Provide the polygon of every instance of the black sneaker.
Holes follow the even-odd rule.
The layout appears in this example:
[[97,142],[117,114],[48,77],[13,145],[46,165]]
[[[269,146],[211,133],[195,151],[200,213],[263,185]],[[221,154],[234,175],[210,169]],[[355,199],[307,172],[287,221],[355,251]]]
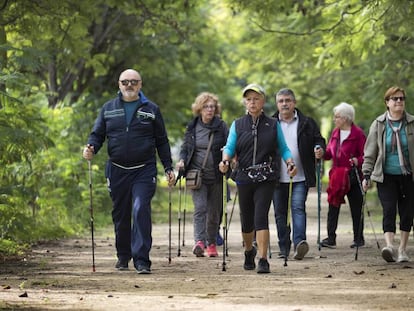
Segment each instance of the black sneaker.
[[118,259],[117,264],[116,262],[115,268],[120,271],[128,270],[128,262],[129,261],[125,260]]
[[136,268],[136,272],[139,274],[151,274],[151,270],[149,266],[145,265],[138,265]]
[[284,259],[286,255],[284,254],[286,253],[280,252],[278,254],[278,258],[280,259]]
[[354,241],[353,242],[350,246],[350,248],[363,247],[365,244],[364,240],[358,242]]
[[[279,246],[280,250],[278,254],[278,258],[280,259],[284,259],[286,256],[286,248],[282,247]],[[290,245],[287,252],[287,257],[289,257],[290,249]]]
[[244,269],[247,270],[254,270],[256,266],[255,265],[255,257],[257,253],[257,251],[255,247],[253,245],[253,248],[249,251],[245,251],[245,256]]
[[335,249],[336,247],[336,242],[331,240],[328,239],[330,238],[326,238],[324,239],[320,242],[320,245],[323,247],[332,248],[330,249]]
[[268,262],[266,258],[260,258],[259,262],[258,263],[257,273],[261,274],[262,273],[270,273],[269,263]]

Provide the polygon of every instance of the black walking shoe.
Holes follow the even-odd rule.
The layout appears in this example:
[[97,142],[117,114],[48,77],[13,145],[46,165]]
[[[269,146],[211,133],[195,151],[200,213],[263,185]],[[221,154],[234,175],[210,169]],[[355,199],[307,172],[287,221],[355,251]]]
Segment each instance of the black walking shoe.
[[330,238],[326,238],[324,239],[320,242],[320,245],[323,247],[332,248],[330,249],[335,249],[336,247],[336,242],[331,240],[328,239]]
[[253,245],[253,248],[249,251],[245,251],[245,256],[244,269],[247,270],[254,270],[256,266],[255,263],[255,257],[257,253],[257,251],[255,247]]
[[279,252],[278,255],[279,260],[280,259],[284,259],[286,256],[284,252]]
[[143,265],[138,265],[136,268],[136,272],[139,274],[151,274],[151,270],[149,266]]
[[290,249],[290,245],[287,252],[288,253],[286,254],[286,250],[285,248],[281,248],[280,246],[280,250],[278,254],[278,258],[280,259],[284,259],[286,256],[287,255],[287,257],[289,257]]
[[117,264],[116,262],[115,268],[120,271],[128,270],[128,262],[129,261],[125,260],[118,259]]
[[350,248],[363,247],[365,244],[364,240],[358,242],[354,241],[353,242],[350,246]]
[[270,273],[269,263],[268,262],[266,258],[260,258],[259,262],[258,263],[257,273],[261,274],[264,273]]

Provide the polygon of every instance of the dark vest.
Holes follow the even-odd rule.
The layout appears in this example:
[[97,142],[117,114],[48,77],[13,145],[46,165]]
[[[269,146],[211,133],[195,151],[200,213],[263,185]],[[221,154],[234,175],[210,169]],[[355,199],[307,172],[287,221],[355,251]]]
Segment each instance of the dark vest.
[[253,118],[249,115],[243,116],[235,121],[236,133],[237,133],[236,152],[238,163],[238,169],[234,177],[236,181],[251,181],[244,170],[244,169],[252,165],[253,165],[254,141],[255,133],[257,133],[257,140],[255,162],[254,164],[267,163],[271,163],[273,169],[275,173],[269,180],[279,180],[279,165],[280,157],[277,144],[277,120],[262,114],[259,118],[257,123],[253,125]]

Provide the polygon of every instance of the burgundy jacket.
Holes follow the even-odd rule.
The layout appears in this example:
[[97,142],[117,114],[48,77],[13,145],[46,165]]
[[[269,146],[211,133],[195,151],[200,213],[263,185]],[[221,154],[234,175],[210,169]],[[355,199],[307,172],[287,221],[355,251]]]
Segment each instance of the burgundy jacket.
[[366,137],[362,129],[353,124],[351,127],[350,135],[343,142],[340,146],[340,131],[337,127],[333,131],[330,138],[325,152],[324,159],[333,161],[332,167],[329,173],[329,184],[327,189],[328,195],[328,202],[332,205],[338,207],[342,203],[344,203],[344,196],[349,192],[350,188],[349,177],[348,178],[349,172],[352,168],[350,159],[354,157],[358,159],[358,167],[359,177],[362,177],[361,169],[363,160],[363,154]]
[[333,131],[330,138],[325,152],[324,159],[333,161],[332,167],[351,167],[350,159],[354,157],[358,159],[358,169],[360,170],[362,166],[363,158],[364,147],[366,139],[364,131],[359,127],[353,124],[352,124],[351,128],[351,132],[347,139],[340,146],[340,131],[337,127]]

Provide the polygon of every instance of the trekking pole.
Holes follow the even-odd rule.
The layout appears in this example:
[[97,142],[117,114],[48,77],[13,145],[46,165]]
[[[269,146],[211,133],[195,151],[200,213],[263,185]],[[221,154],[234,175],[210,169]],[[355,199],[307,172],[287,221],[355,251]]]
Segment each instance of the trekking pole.
[[94,220],[93,211],[92,188],[92,173],[91,160],[88,160],[89,183],[90,205],[90,225],[91,229],[92,249],[92,271],[95,272],[95,262],[94,243]]
[[321,187],[322,189],[321,180],[322,161],[318,158],[316,161],[316,166],[317,186],[317,199],[318,207],[317,205],[318,213],[318,228],[317,239],[318,249],[320,253],[321,251],[321,240],[320,242],[321,235]]
[[181,180],[181,176],[179,176],[179,202],[178,219],[178,244],[177,257],[180,257],[181,253],[181,247],[180,249],[181,239],[181,197],[182,193]]
[[223,248],[225,248],[226,258],[228,255],[228,220],[227,203],[231,201],[231,197],[230,186],[229,186],[227,178],[224,176],[222,177],[225,178],[226,182],[226,197],[224,213],[223,212],[224,216],[223,237]]
[[269,257],[271,260],[272,256],[271,245],[270,239],[270,235],[269,235],[268,250]]
[[293,178],[291,175],[289,183],[288,199],[287,216],[287,218],[286,222],[287,226],[286,229],[285,254],[284,266],[287,266],[288,254],[290,247],[290,212],[292,201],[292,194],[293,182]]
[[225,174],[223,174],[223,190],[222,209],[224,213],[223,236],[223,254],[222,271],[226,271],[226,258],[227,238],[227,194],[225,197],[225,193],[229,193],[227,191],[227,180],[225,176]]
[[358,170],[355,164],[351,158],[351,164],[357,179],[358,185],[360,189],[363,200],[361,210],[360,220],[358,228],[358,233],[357,241],[355,241],[356,245],[355,258],[355,260],[358,260],[359,246],[360,241],[358,239],[360,239],[362,231],[362,226],[364,219],[364,211],[366,195],[365,191],[363,189],[360,179]]
[[[362,224],[364,220],[364,215],[365,199],[366,197],[364,193],[363,195],[363,200],[361,210],[360,222],[358,228],[358,237],[360,237],[362,230]],[[357,239],[356,244],[355,257],[355,261],[359,260],[358,259],[359,246],[359,242]]]
[[[364,219],[364,210],[366,207],[367,211],[368,217],[376,242],[378,250],[379,248],[380,250],[380,245],[377,238],[372,220],[370,211],[368,209],[366,202],[366,192],[364,191],[360,177],[358,173],[357,167],[354,164],[352,165],[356,175],[358,185],[360,189],[361,193],[363,197],[363,201],[362,205],[361,214],[360,224],[358,230],[358,234],[359,236],[362,231],[362,223]],[[357,243],[355,258],[356,261],[358,257],[358,249],[359,243]]]
[[175,184],[176,185],[178,181],[179,185],[179,195],[178,214],[178,244],[177,257],[180,257],[181,253],[181,247],[180,249],[181,241],[181,206],[182,190],[181,179],[182,175],[182,171],[180,169]]
[[229,219],[227,227],[227,231],[229,231],[231,222],[232,220],[234,210],[238,194],[237,188],[236,187],[236,192],[234,198],[232,208]]
[[168,253],[168,257],[169,265],[171,262],[171,234],[172,216],[172,207],[171,196],[172,188],[173,187],[169,186],[169,221],[169,240]]
[[185,232],[186,216],[187,198],[187,187],[185,183],[184,190],[184,202],[183,219],[183,226],[182,243],[183,248],[185,245]]
[[[372,222],[370,210],[369,211],[368,206],[366,202],[366,199],[364,201],[364,206],[367,212],[368,218],[370,222],[371,227],[376,241],[377,248],[380,249],[380,245],[376,234],[374,228],[373,222]],[[366,198],[366,194],[365,193],[365,198]]]
[[[231,210],[229,219],[227,225],[226,236],[228,239],[228,234],[230,227],[231,221],[232,219],[235,206],[238,194],[238,191],[236,187],[236,190],[233,201],[232,208]],[[228,243],[226,243],[226,253],[228,257]],[[223,239],[224,241],[224,236]]]

